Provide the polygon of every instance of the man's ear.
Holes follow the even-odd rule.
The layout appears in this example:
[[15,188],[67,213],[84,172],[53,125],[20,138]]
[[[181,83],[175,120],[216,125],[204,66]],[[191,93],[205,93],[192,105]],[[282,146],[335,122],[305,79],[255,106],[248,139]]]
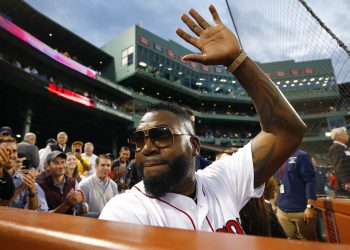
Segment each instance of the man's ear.
[[190,140],[192,147],[192,155],[194,156],[198,156],[200,153],[200,143],[199,138],[195,136],[191,136]]

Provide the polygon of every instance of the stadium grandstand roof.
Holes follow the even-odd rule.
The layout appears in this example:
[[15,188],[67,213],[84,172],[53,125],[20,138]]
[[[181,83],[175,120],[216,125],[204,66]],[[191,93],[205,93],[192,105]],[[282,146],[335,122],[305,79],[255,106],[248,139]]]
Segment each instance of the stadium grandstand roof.
[[99,68],[100,62],[106,62],[112,60],[113,57],[77,35],[49,18],[36,10],[24,1],[22,0],[13,0],[9,1],[5,0],[6,1],[0,1],[0,14],[4,15],[14,23],[27,31],[40,40],[51,46],[52,48],[56,48],[60,51],[69,53],[73,56],[77,56],[80,61],[87,65],[89,65],[94,68]]

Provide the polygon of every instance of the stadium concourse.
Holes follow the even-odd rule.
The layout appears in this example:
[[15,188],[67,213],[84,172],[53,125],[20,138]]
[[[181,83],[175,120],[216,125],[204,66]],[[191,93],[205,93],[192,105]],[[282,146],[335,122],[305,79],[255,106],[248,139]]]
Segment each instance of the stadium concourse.
[[[0,104],[2,108],[0,126],[10,126],[12,135],[20,142],[30,132],[36,134],[36,143],[39,148],[45,148],[48,138],[56,138],[58,132],[65,131],[68,135],[67,147],[74,142],[92,142],[96,155],[110,153],[100,159],[108,161],[110,154],[117,159],[118,167],[126,169],[133,164],[128,160],[122,161],[123,146],[130,146],[127,139],[131,135],[142,115],[142,110],[147,104],[163,101],[174,102],[187,110],[191,110],[195,117],[194,127],[201,143],[201,158],[213,162],[217,154],[229,149],[243,147],[260,132],[260,123],[251,99],[235,77],[223,66],[209,66],[194,62],[186,62],[181,58],[192,51],[172,41],[168,41],[137,25],[131,27],[100,48],[98,48],[36,10],[23,0],[0,1],[0,81],[1,93]],[[300,58],[290,56],[291,59],[256,63],[283,93],[306,124],[308,128],[300,147],[316,159],[323,172],[322,178],[332,177],[334,173],[328,154],[332,141],[327,133],[333,128],[347,126],[349,119],[349,95],[348,62],[343,51],[331,42],[322,46],[338,51],[328,55]],[[342,242],[340,234],[332,238],[322,225],[318,223],[318,239],[324,241]],[[333,188],[326,178],[319,196],[335,196],[329,190]],[[302,0],[298,2],[297,9],[309,18],[315,18]],[[83,160],[77,159],[81,164],[83,178],[93,168],[85,166]],[[329,32],[324,34],[324,23],[319,23],[317,27],[324,37],[331,36]],[[48,160],[44,160],[47,164],[61,156],[53,151]],[[79,213],[84,206],[72,209],[72,213]],[[322,222],[322,213],[320,209],[317,218]],[[125,173],[121,178],[119,189],[124,182]],[[117,170],[112,173],[116,176],[120,175]],[[132,159],[135,152],[131,149],[131,155]],[[69,154],[64,156],[68,163]],[[240,10],[232,8],[233,12]]]

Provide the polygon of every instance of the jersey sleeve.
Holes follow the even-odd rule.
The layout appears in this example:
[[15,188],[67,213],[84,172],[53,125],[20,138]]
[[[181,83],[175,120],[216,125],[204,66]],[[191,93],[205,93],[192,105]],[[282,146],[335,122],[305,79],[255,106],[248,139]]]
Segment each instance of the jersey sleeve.
[[254,172],[251,145],[251,141],[248,144],[232,155],[226,157],[214,162],[205,169],[197,172],[199,174],[205,176],[206,183],[207,181],[210,187],[217,188],[217,192],[220,193],[228,194],[236,205],[239,210],[248,202],[250,198],[259,197],[263,194],[264,188],[264,184],[254,190]]

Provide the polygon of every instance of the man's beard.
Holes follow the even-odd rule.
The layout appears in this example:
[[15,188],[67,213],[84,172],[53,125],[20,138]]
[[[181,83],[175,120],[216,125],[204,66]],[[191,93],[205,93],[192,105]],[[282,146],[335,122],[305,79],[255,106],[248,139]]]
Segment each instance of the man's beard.
[[142,176],[146,193],[154,198],[159,198],[163,196],[168,192],[172,192],[175,187],[185,179],[183,178],[187,175],[192,163],[191,158],[184,155],[181,155],[172,160],[166,160],[164,163],[168,165],[168,169],[165,173],[158,175],[153,175],[146,177],[144,175],[144,170],[142,166],[138,165],[141,171]]

